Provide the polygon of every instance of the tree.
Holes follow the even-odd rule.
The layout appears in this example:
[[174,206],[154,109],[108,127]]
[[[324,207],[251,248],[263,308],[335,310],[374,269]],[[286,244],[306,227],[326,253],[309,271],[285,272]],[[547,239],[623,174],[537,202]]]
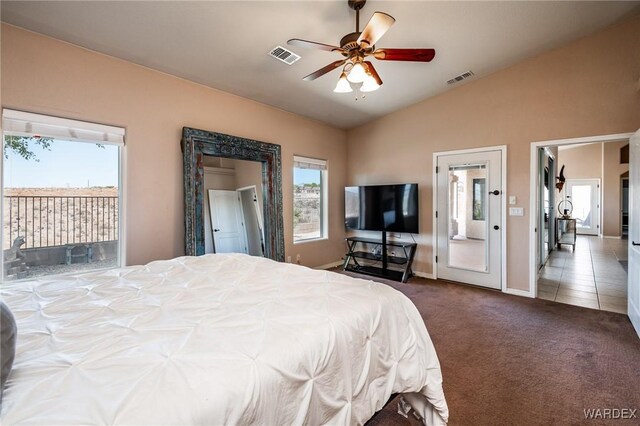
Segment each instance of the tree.
[[22,136],[5,136],[4,139],[5,143],[4,148],[4,155],[8,160],[8,150],[10,150],[27,160],[34,159],[35,161],[39,161],[35,153],[30,148],[29,144],[33,142],[35,145],[39,145],[42,149],[51,150],[51,146],[53,139],[49,138]]

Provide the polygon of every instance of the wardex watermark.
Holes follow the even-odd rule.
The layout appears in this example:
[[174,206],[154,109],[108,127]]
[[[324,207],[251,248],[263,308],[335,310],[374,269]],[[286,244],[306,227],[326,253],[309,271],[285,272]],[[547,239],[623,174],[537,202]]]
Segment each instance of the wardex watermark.
[[589,420],[604,419],[636,419],[638,414],[637,409],[623,408],[597,408],[593,409],[583,409],[585,418]]

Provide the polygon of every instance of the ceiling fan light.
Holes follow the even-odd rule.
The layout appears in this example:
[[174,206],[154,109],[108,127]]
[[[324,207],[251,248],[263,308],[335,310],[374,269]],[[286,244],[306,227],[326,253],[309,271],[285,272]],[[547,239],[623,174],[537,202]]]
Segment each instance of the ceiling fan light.
[[380,86],[375,79],[371,75],[367,75],[367,76],[360,89],[361,92],[371,92],[376,90],[380,88]]
[[361,63],[357,62],[350,71],[347,78],[351,83],[360,83],[364,82],[367,76],[366,70],[364,68]]
[[350,85],[345,72],[344,71],[341,75],[335,88],[333,91],[336,93],[348,93],[353,91],[353,90]]

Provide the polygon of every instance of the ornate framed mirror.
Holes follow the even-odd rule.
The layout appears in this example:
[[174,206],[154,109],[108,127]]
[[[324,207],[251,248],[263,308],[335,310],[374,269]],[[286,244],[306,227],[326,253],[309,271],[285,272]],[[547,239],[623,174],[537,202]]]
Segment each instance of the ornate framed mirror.
[[219,133],[184,127],[181,142],[183,156],[184,174],[185,243],[185,255],[205,255],[205,218],[203,213],[204,199],[204,157],[209,156],[240,160],[256,161],[262,163],[262,189],[264,222],[264,256],[274,260],[284,261],[284,243],[282,199],[281,147],[278,145]]

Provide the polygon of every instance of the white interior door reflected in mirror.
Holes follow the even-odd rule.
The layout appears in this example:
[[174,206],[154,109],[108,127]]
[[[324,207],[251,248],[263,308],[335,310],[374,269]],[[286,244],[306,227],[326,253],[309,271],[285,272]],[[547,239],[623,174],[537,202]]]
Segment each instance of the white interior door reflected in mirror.
[[214,247],[214,253],[248,253],[247,246],[247,242],[241,202],[237,191],[217,190],[209,190],[208,192]]

